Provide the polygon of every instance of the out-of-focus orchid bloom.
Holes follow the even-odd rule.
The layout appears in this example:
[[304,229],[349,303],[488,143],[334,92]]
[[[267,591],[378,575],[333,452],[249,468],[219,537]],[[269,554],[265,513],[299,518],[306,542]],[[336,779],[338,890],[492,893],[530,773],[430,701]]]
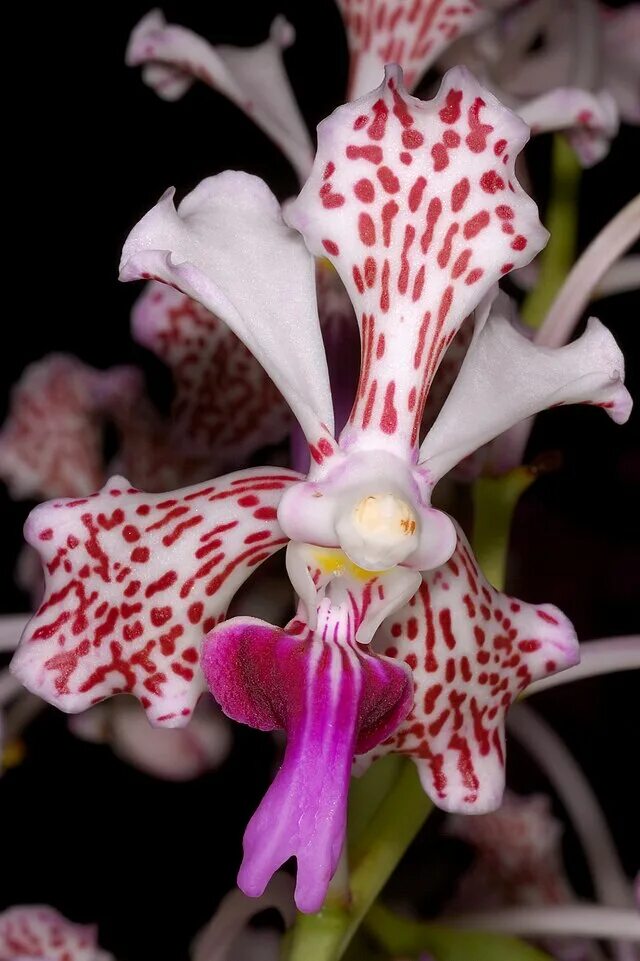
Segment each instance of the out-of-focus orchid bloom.
[[34,961],[39,958],[45,961],[114,961],[113,956],[99,948],[97,941],[97,932],[94,926],[79,925],[69,921],[51,907],[41,905],[14,906],[0,914],[0,957],[5,961]]
[[[510,906],[558,906],[575,904],[577,900],[567,877],[562,856],[562,824],[553,817],[549,798],[542,795],[522,797],[507,791],[500,810],[477,818],[452,817],[449,822],[449,832],[471,845],[476,851],[476,860],[462,880],[455,899],[448,907],[448,911],[474,911]],[[566,938],[561,940],[545,939],[544,946],[558,961],[595,961],[595,944],[585,939]]]
[[185,728],[166,730],[151,727],[140,705],[133,699],[123,697],[96,706],[85,712],[72,717],[69,724],[71,731],[79,738],[97,744],[108,744],[116,755],[124,761],[154,777],[171,781],[183,781],[192,780],[220,765],[228,755],[231,745],[231,735],[228,723],[211,701],[205,698],[198,703],[191,723]]
[[[406,94],[399,69],[391,66],[380,89],[337,111],[319,127],[319,149],[309,181],[286,215],[303,237],[284,224],[279,205],[264,183],[246,174],[228,172],[204,181],[175,208],[170,190],[133,230],[124,247],[121,279],[157,279],[173,285],[225,320],[261,363],[287,400],[308,442],[312,462],[307,478],[291,471],[254,468],[171,493],[149,496],[116,477],[94,496],[44,504],[31,513],[26,532],[46,565],[47,594],[14,659],[13,668],[27,687],[71,713],[124,689],[141,700],[153,724],[175,727],[187,723],[205,683],[197,663],[200,637],[207,632],[204,666],[211,689],[228,714],[260,729],[285,728],[289,739],[284,764],[247,830],[241,880],[244,891],[257,895],[291,853],[299,857],[297,904],[308,912],[320,907],[343,844],[346,795],[352,755],[386,746],[413,754],[435,803],[451,810],[485,811],[499,803],[504,781],[502,717],[509,703],[529,682],[577,661],[576,636],[565,617],[549,605],[535,608],[499,594],[483,582],[461,532],[449,517],[429,505],[432,487],[455,462],[519,418],[558,401],[596,401],[619,419],[630,404],[610,366],[621,372],[623,363],[608,333],[597,327],[561,353],[536,349],[498,315],[488,316],[496,280],[534,257],[547,240],[535,208],[514,177],[514,163],[529,134],[524,124],[462,69],[450,71],[434,101],[424,103]],[[327,367],[317,315],[314,255],[327,255],[346,285],[358,316],[362,343],[360,380],[351,416],[336,439]],[[296,617],[283,629],[242,616],[221,625],[232,597],[256,567],[290,540],[286,568],[301,602]],[[431,383],[449,342],[476,307],[475,327],[451,421],[451,397],[419,448],[420,426]],[[412,707],[410,728],[399,742],[394,731]],[[369,643],[381,624],[383,645]],[[498,377],[501,403],[489,389]]]
[[[582,3],[574,1],[561,4],[548,4],[539,25],[543,31],[543,42],[533,49],[521,51],[519,56],[509,58],[507,71],[500,74],[501,87],[509,94],[528,100],[542,95],[550,89],[570,85],[578,70],[594,71],[595,89],[605,90],[613,97],[622,121],[633,124],[640,124],[640,59],[638,55],[640,40],[640,3],[631,3],[618,10],[602,4]],[[596,44],[596,57],[591,56],[586,64],[578,61],[574,45],[576,41],[575,16],[584,16],[588,6],[595,8],[594,29]],[[509,38],[509,32],[518,31],[518,19],[526,17],[526,3],[520,13],[516,10],[509,29],[505,34],[505,43]],[[528,6],[542,8],[547,0],[536,0]]]
[[[629,122],[637,122],[640,115],[640,69],[637,56],[640,5],[635,4],[622,11],[611,11],[588,0],[564,3],[559,7],[546,0],[533,0],[514,6],[475,35],[466,37],[447,50],[441,60],[442,66],[463,62],[473,69],[496,95],[519,113],[535,132],[564,131],[583,165],[587,168],[602,159],[608,151],[610,142],[617,132],[619,115]],[[532,52],[528,48],[540,34],[543,40]]]
[[27,367],[12,392],[10,412],[0,435],[0,472],[14,498],[76,496],[92,491],[103,481],[102,433],[105,413],[103,401],[104,393],[112,385],[122,392],[131,374],[130,368],[118,368],[102,372],[87,366],[75,357],[55,353]]
[[268,40],[252,48],[213,46],[193,32],[180,26],[167,24],[161,11],[156,9],[147,14],[134,29],[127,48],[126,61],[129,66],[143,66],[143,80],[163,99],[176,100],[182,97],[197,78],[224,95],[251,117],[260,128],[278,145],[293,167],[301,181],[307,176],[311,166],[313,154],[310,138],[289,83],[281,53],[295,40],[295,30],[281,15],[273,21]]

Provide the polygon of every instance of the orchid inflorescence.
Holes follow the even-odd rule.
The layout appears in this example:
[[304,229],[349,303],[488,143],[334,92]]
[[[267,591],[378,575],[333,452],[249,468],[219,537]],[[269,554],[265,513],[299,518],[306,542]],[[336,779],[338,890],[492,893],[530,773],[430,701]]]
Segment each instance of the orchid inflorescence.
[[[541,1],[507,11],[508,2],[399,3],[393,16],[384,4],[341,0],[352,60],[349,101],[320,124],[315,157],[284,72],[280,53],[294,39],[291,27],[278,17],[265,44],[246,50],[212,46],[153,11],[134,30],[126,58],[160,96],[178,100],[197,77],[225,93],[279,144],[304,186],[283,208],[262,179],[232,170],[205,179],[176,206],[170,189],[132,230],[124,245],[119,279],[148,281],[134,312],[134,336],[170,364],[177,391],[168,419],[147,402],[139,374],[126,367],[99,372],[60,354],[28,370],[0,440],[0,466],[19,497],[41,492],[52,499],[32,510],[24,534],[44,566],[44,594],[12,660],[12,672],[28,690],[70,714],[91,711],[74,722],[82,737],[110,740],[124,757],[175,780],[195,775],[229,750],[226,729],[204,694],[207,690],[229,718],[262,731],[285,730],[284,760],[246,830],[238,885],[247,896],[269,899],[285,862],[296,857],[295,905],[306,914],[321,910],[344,851],[350,777],[388,753],[411,757],[430,801],[456,817],[498,810],[505,790],[505,713],[531,684],[577,664],[580,654],[573,626],[558,608],[511,598],[486,579],[461,524],[431,502],[437,483],[466,464],[466,476],[506,468],[512,428],[550,406],[590,403],[623,424],[632,410],[621,353],[610,333],[594,317],[574,342],[550,348],[528,335],[498,281],[530,264],[548,242],[535,205],[516,178],[516,164],[533,125],[537,131],[565,129],[583,164],[601,159],[617,129],[618,109],[637,119],[624,65],[609,57],[605,88],[556,86],[562,51],[553,31],[545,55],[524,52],[543,20]],[[536,890],[532,903],[572,904],[570,886],[560,881],[546,901],[537,895],[563,874],[545,802],[508,802],[494,820],[455,821],[457,831],[487,855],[484,868]],[[65,922],[44,908],[0,915],[0,937],[29,955]],[[127,736],[141,720],[128,700],[125,714],[109,719],[101,702],[122,691],[137,698],[154,728],[195,730],[206,757],[181,739],[167,756],[152,733]],[[251,577],[261,592],[261,565],[284,548],[288,589],[274,617],[260,618],[244,585]],[[544,823],[549,850],[530,844],[504,864],[491,853],[511,824],[527,814]],[[435,97],[422,101],[409,93],[436,60],[460,50],[481,77],[458,65],[445,72]],[[216,476],[291,434],[293,467],[246,467]],[[359,379],[342,381],[336,372],[335,353],[352,340],[356,321],[360,340]],[[119,431],[118,473],[107,478],[100,437],[108,419]],[[104,958],[90,932],[68,929],[87,961]],[[49,415],[64,425],[65,457],[49,444]],[[204,931],[193,958],[205,961],[213,935]],[[286,917],[292,892],[274,902]],[[623,667],[637,663],[625,649]]]

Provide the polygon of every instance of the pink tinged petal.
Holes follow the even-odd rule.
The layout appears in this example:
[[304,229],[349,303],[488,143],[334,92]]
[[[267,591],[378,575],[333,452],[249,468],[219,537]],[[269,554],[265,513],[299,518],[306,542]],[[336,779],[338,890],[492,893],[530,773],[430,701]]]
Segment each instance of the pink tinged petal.
[[410,665],[415,686],[414,709],[394,735],[372,755],[393,752],[410,755],[416,762],[424,788],[436,805],[451,812],[482,813],[498,808],[503,794],[505,754],[504,717],[511,702],[534,680],[576,664],[580,656],[576,636],[568,619],[553,605],[536,606],[512,599],[491,587],[480,572],[463,533],[458,530],[458,548],[444,567],[425,575],[419,592],[404,609],[388,619],[375,637],[375,649]]
[[195,79],[201,80],[224,95],[249,116],[281,149],[301,179],[307,177],[312,161],[312,150],[309,135],[292,91],[282,59],[282,52],[295,41],[295,31],[283,16],[276,17],[271,26],[269,40],[251,48],[239,48],[228,46],[213,46],[193,32],[180,26],[167,24],[161,11],[156,9],[145,16],[132,32],[125,60],[129,66],[143,65],[143,80],[161,97],[168,100],[177,100],[187,91]]
[[55,353],[27,367],[20,380],[12,390],[10,412],[0,435],[0,474],[9,486],[12,497],[21,498],[82,495],[96,488],[103,481],[102,445],[103,413],[102,388],[122,371],[128,377],[128,369],[123,368],[102,372],[89,367],[74,357]]
[[596,94],[581,89],[562,87],[553,90],[532,101],[527,102],[518,108],[518,113],[535,134],[553,131],[562,131],[566,133],[583,166],[590,167],[604,158],[609,150],[610,142],[617,133],[619,125],[616,102],[607,90]]
[[640,58],[637,53],[640,48],[640,3],[630,3],[623,9],[615,10],[608,7],[602,8],[604,57],[603,71],[605,85],[616,101],[622,121],[632,124],[640,124]]
[[[296,904],[301,911],[312,912],[321,908],[344,843],[348,786],[353,754],[370,750],[395,729],[408,710],[411,700],[411,676],[405,667],[368,653],[357,641],[358,630],[363,629],[365,639],[386,605],[384,577],[356,581],[338,570],[338,593],[316,598],[315,629],[310,627],[304,615],[304,600],[296,618],[283,630],[254,619],[236,618],[215,629],[204,643],[203,668],[212,691],[228,716],[262,730],[285,729],[288,741],[282,767],[250,822],[244,837],[244,858],[239,875],[239,885],[248,895],[259,896],[275,871],[291,856],[297,857]],[[403,571],[401,588],[396,580],[390,592],[408,595],[415,587],[415,574]],[[321,587],[323,581],[319,567],[312,573],[315,584]]]
[[97,943],[97,933],[94,926],[79,925],[69,921],[52,908],[42,905],[13,906],[0,914],[0,957],[5,961],[13,961],[22,958],[50,961],[113,961],[112,956],[101,950]]
[[112,478],[101,491],[89,497],[45,503],[32,511],[25,528],[27,540],[37,548],[44,566],[46,589],[44,601],[25,631],[11,668],[29,690],[71,714],[124,690],[139,698],[152,724],[178,728],[189,721],[204,685],[198,665],[200,638],[224,616],[232,597],[255,568],[286,542],[276,520],[276,508],[285,489],[298,477],[290,471],[256,468],[167,494],[146,494],[131,487],[124,478]]
[[[573,898],[563,865],[562,844],[562,824],[552,815],[550,799],[544,795],[519,796],[507,790],[500,809],[480,817],[454,816],[448,820],[449,833],[475,847],[477,857],[472,874],[477,879],[482,878],[484,885],[493,888],[501,903],[540,903],[556,904],[569,903]],[[469,910],[479,906],[467,897],[464,909]],[[471,894],[473,884],[463,881],[467,896]],[[455,910],[463,908],[459,898]]]
[[120,280],[157,279],[174,286],[224,320],[264,367],[291,407],[311,444],[323,437],[332,445],[333,419],[327,367],[318,320],[315,291],[315,266],[301,239],[284,224],[277,200],[261,180],[243,173],[229,171],[207,179],[183,199],[176,212],[171,189],[131,232],[123,249]]
[[548,235],[539,223],[536,206],[519,187],[513,172],[515,159],[529,136],[525,124],[481,87],[463,67],[448,72],[435,99],[424,103],[406,94],[398,67],[389,67],[383,85],[365,98],[340,108],[319,126],[319,149],[312,174],[297,200],[287,208],[287,219],[302,233],[310,250],[334,263],[352,298],[361,327],[362,359],[359,389],[349,424],[341,434],[342,447],[387,449],[407,458],[417,443],[425,400],[442,356],[464,320],[499,276],[530,261],[545,243]]
[[[487,319],[486,313],[476,324],[474,336],[457,379],[439,416],[421,448],[421,460],[435,479],[441,477],[465,457],[515,424],[546,408],[575,403],[582,403],[602,407],[616,423],[624,423],[629,416],[633,403],[624,385],[624,359],[610,332],[593,317],[589,320],[585,334],[570,344],[555,349],[534,344],[521,334],[512,323],[513,308],[507,296],[500,293]],[[493,459],[503,456],[496,447]]]
[[293,897],[293,882],[290,876],[282,872],[275,875],[260,898],[248,899],[241,891],[234,889],[224,897],[211,920],[197,935],[191,947],[191,961],[278,961],[281,936],[274,931],[262,928],[254,931],[247,926],[252,917],[268,909],[274,909],[279,912],[287,928],[293,925],[296,915]]
[[132,321],[133,337],[155,353],[172,371],[176,393],[173,405],[170,431],[172,445],[186,457],[206,459],[213,474],[244,462],[260,448],[281,442],[290,430],[290,413],[286,402],[260,364],[226,324],[195,301],[168,285],[151,282],[133,307]]
[[490,4],[477,0],[462,3],[445,0],[372,0],[365,4],[357,0],[336,0],[343,18],[350,52],[350,76],[348,96],[351,100],[362,97],[379,84],[383,76],[385,65],[391,62],[396,63],[404,70],[406,87],[412,90],[426,71],[449,45],[458,38],[481,27],[490,17]]
[[170,729],[152,728],[138,702],[122,697],[108,703],[100,704],[70,719],[69,726],[76,736],[88,742],[109,744],[115,755],[134,767],[156,778],[176,782],[192,780],[217,767],[227,758],[231,745],[231,734],[228,723],[208,698],[201,698],[187,727]]

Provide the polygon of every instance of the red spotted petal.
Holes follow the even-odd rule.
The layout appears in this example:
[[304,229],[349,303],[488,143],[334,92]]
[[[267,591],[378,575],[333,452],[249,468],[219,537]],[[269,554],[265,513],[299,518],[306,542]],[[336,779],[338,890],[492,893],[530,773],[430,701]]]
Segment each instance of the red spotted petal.
[[241,464],[262,447],[282,441],[290,429],[291,419],[288,405],[262,367],[226,324],[199,304],[173,288],[153,281],[147,287],[134,307],[132,322],[134,337],[164,361],[172,371],[176,392],[172,411],[171,442],[181,456],[208,461],[211,475]]
[[386,448],[406,457],[417,442],[426,397],[442,356],[463,321],[500,276],[530,261],[546,242],[547,232],[540,225],[535,205],[521,189],[514,175],[515,159],[529,136],[525,124],[478,84],[463,67],[449,71],[435,100],[424,103],[406,94],[399,69],[389,67],[383,85],[367,97],[341,107],[319,126],[319,146],[313,172],[298,198],[287,208],[288,221],[302,233],[311,252],[324,255],[335,265],[354,303],[361,328],[362,359],[359,389],[350,420],[341,437],[342,447]]
[[46,961],[113,961],[112,956],[98,948],[96,931],[93,926],[73,924],[52,908],[41,905],[14,906],[0,914],[0,956],[3,961],[30,961],[37,958]]
[[258,565],[286,542],[276,520],[277,505],[285,489],[298,478],[291,471],[256,468],[167,494],[146,494],[130,487],[124,478],[112,478],[100,492],[85,498],[45,503],[34,510],[26,524],[26,538],[38,550],[45,569],[46,589],[44,601],[26,629],[11,668],[30,690],[67,712],[74,713],[123,690],[139,697],[152,724],[174,727],[187,723],[204,685],[198,665],[200,638],[223,617],[234,593]]
[[351,58],[348,99],[357,99],[379,84],[386,64],[392,62],[398,63],[404,71],[407,88],[411,90],[446,47],[459,37],[479,28],[488,18],[487,3],[476,0],[391,0],[337,0],[344,20]]
[[410,665],[414,675],[415,695],[413,711],[394,735],[377,751],[406,753],[416,761],[425,790],[439,807],[453,812],[482,813],[498,807],[504,788],[505,741],[504,716],[511,703],[531,682],[579,662],[579,652],[574,630],[565,616],[552,605],[535,606],[509,597],[492,588],[479,570],[464,535],[459,530],[457,550],[443,567],[425,574],[419,592],[400,613],[386,620],[374,640],[377,649]]
[[12,496],[16,498],[35,498],[84,495],[103,483],[104,475],[102,444],[104,421],[104,391],[117,384],[121,395],[129,394],[131,388],[137,389],[138,378],[135,371],[127,368],[115,368],[109,371],[99,371],[89,367],[76,358],[60,354],[54,354],[27,367],[12,392],[10,413],[0,435],[0,474],[9,486]]

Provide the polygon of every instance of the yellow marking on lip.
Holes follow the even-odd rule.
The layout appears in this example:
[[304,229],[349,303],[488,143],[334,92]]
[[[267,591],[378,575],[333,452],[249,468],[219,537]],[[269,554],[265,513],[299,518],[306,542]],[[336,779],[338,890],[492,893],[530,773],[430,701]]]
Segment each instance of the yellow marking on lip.
[[314,559],[322,573],[337,576],[348,574],[357,579],[363,581],[367,581],[385,572],[385,570],[379,570],[373,571],[362,568],[351,561],[344,552],[338,549],[315,549],[313,552]]

